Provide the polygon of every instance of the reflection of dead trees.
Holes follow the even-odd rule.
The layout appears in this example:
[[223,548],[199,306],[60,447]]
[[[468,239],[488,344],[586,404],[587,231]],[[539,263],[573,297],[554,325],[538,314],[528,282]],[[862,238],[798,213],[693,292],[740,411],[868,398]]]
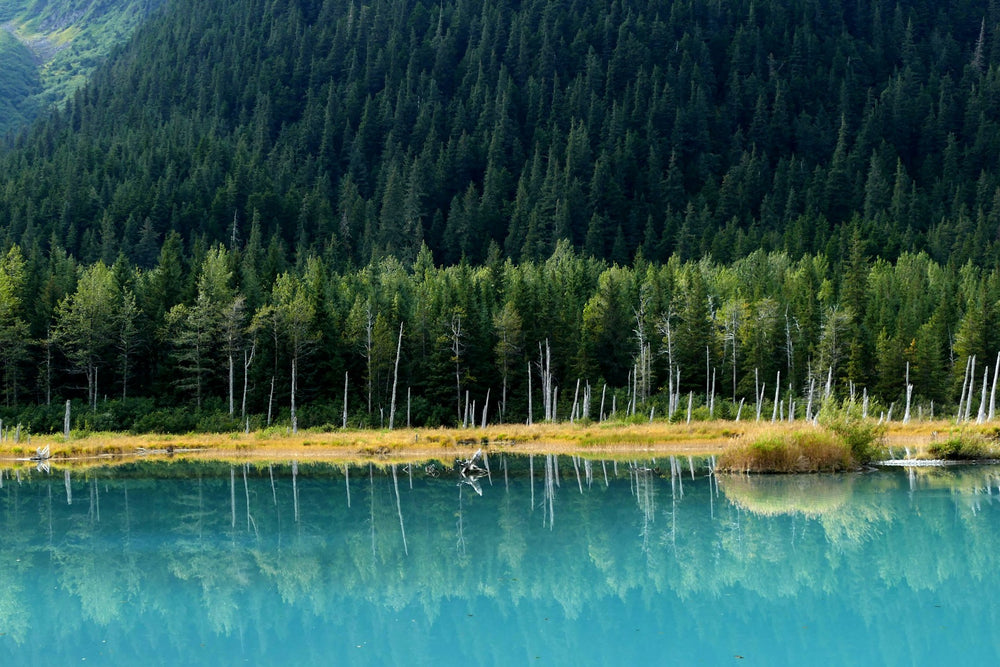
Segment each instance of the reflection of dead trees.
[[474,476],[481,477],[487,475],[487,470],[479,466],[479,462],[483,457],[482,449],[478,449],[474,455],[470,458],[465,460],[460,460],[457,462],[459,473],[463,476]]
[[530,497],[531,509],[533,513],[535,506],[534,477],[534,456],[529,454],[529,475]]
[[554,526],[554,504],[555,488],[558,484],[558,464],[556,455],[546,455],[544,492],[543,497],[543,526],[547,518],[550,531]]
[[47,474],[51,473],[49,462],[51,456],[49,447],[47,444],[44,448],[40,447],[36,448],[36,453],[27,459],[36,463],[36,470]]
[[483,453],[480,448],[470,459],[457,461],[457,466],[459,474],[459,481],[460,485],[470,485],[478,495],[482,496],[482,489],[478,480],[485,476],[489,475],[488,464],[486,468],[480,466],[478,461],[483,460]]
[[637,505],[643,516],[643,523],[639,533],[642,538],[642,549],[643,553],[649,554],[649,547],[650,529],[655,520],[655,481],[657,474],[656,470],[647,466],[643,466],[634,462],[630,467],[630,479],[632,483],[632,489],[636,499]]
[[255,535],[259,537],[259,534],[256,523],[251,513],[250,491],[249,490],[248,478],[249,464],[244,463],[242,467],[243,469],[243,477],[246,505],[247,529],[248,532],[253,531]]
[[[459,556],[464,559],[467,555],[466,542],[464,532],[463,494],[463,484],[459,483],[459,501],[456,522],[456,548]],[[481,493],[481,489],[477,489]]]
[[370,509],[369,519],[372,556],[372,566],[374,569],[377,560],[376,553],[375,517],[375,501],[374,480],[373,465],[369,462],[369,487]]
[[292,465],[293,499],[294,515],[294,522],[299,523],[299,498],[297,481],[298,471],[298,462],[293,460]]
[[399,492],[398,485],[396,465],[394,463],[391,468],[396,500],[397,510],[399,519],[401,536],[404,548],[404,554],[408,555],[408,550],[404,525]]
[[90,491],[90,504],[88,512],[88,518],[91,523],[100,522],[100,504],[99,491],[96,478],[91,478]]
[[466,485],[471,486],[473,491],[475,491],[477,496],[483,495],[483,487],[479,485],[479,477],[467,477],[464,475],[460,475],[458,482],[459,486]]

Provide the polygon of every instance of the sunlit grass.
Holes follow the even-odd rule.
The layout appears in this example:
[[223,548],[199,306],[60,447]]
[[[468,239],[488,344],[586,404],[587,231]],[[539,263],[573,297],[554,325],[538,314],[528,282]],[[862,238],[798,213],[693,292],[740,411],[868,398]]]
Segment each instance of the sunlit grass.
[[[651,422],[647,423],[601,422],[491,425],[484,428],[431,428],[384,430],[301,430],[295,435],[285,426],[249,432],[174,435],[73,432],[67,441],[60,435],[22,437],[20,444],[9,439],[0,444],[0,460],[27,459],[40,447],[49,446],[54,463],[86,466],[101,461],[133,460],[137,455],[146,458],[192,458],[247,462],[297,459],[351,464],[365,462],[388,463],[435,459],[449,463],[460,457],[468,457],[480,447],[488,452],[576,454],[589,457],[624,458],[634,455],[722,455],[745,447],[747,443],[787,438],[805,447],[825,452],[821,460],[837,460],[841,453],[828,442],[824,429],[801,421],[789,423],[715,421],[686,423]],[[959,430],[953,423],[941,421],[892,425],[885,437],[896,453],[908,449],[912,457],[930,458],[929,447]],[[975,433],[997,434],[999,424],[976,426]],[[817,463],[804,469],[827,469],[827,464]]]
[[784,429],[761,433],[750,439],[746,439],[728,448],[719,458],[718,465],[721,470],[733,472],[799,473],[804,472],[834,472],[852,469],[856,464],[849,444],[834,432],[821,428],[808,426],[795,431]]
[[928,453],[932,458],[955,461],[961,461],[980,460],[1000,457],[1000,453],[995,436],[991,437],[981,432],[974,431],[954,434],[942,439],[936,439],[928,448]]

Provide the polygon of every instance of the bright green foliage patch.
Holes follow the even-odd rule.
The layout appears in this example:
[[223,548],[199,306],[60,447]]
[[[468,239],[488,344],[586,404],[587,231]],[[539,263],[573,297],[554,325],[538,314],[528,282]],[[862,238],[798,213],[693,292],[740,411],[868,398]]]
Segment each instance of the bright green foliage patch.
[[1000,454],[994,442],[984,435],[976,433],[962,433],[949,437],[942,441],[932,443],[928,450],[928,454],[933,458],[948,460],[977,460],[997,458]]

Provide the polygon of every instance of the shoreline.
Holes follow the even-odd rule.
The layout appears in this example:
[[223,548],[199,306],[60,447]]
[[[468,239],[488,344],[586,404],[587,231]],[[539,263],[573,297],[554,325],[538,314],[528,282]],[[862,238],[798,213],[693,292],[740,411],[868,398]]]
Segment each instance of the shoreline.
[[[531,454],[567,454],[618,459],[652,456],[718,456],[736,443],[768,434],[797,431],[816,427],[804,422],[760,423],[750,422],[714,421],[679,424],[660,422],[638,424],[610,423],[569,424],[561,423],[491,425],[484,428],[426,428],[386,430],[339,430],[328,432],[300,431],[297,435],[277,429],[246,433],[164,435],[160,434],[135,435],[116,433],[72,434],[68,440],[61,435],[32,436],[19,443],[8,441],[0,443],[0,467],[34,466],[39,462],[31,459],[38,449],[48,447],[50,456],[44,461],[52,465],[79,467],[125,463],[137,460],[304,461],[343,463],[437,461],[450,462],[457,458],[466,458],[480,448],[490,453]],[[884,444],[901,454],[907,450],[914,459],[924,455],[933,441],[958,433],[996,431],[997,424],[957,425],[949,421],[889,425]]]

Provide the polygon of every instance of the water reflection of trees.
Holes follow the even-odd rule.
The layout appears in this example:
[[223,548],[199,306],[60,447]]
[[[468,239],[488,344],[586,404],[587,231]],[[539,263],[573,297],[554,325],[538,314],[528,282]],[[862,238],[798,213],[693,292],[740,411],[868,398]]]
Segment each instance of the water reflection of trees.
[[551,456],[520,459],[493,457],[495,484],[476,494],[454,474],[430,477],[423,466],[352,468],[290,465],[207,468],[196,475],[155,479],[143,470],[120,476],[104,471],[71,479],[72,505],[54,476],[34,475],[20,482],[6,478],[0,492],[5,537],[0,550],[0,627],[17,643],[40,631],[67,637],[87,624],[131,630],[158,628],[182,638],[193,624],[202,635],[247,635],[274,628],[293,636],[299,615],[342,624],[344,611],[360,604],[397,611],[413,605],[434,620],[452,600],[488,598],[511,613],[524,600],[556,604],[572,619],[610,599],[671,594],[687,601],[722,596],[736,587],[768,600],[854,587],[870,601],[864,608],[873,619],[885,614],[878,595],[860,587],[905,587],[922,591],[980,580],[996,567],[1000,546],[994,515],[1000,508],[1000,478],[993,469],[917,475],[913,493],[906,473],[799,478],[712,477],[706,467],[678,459],[619,463]]

